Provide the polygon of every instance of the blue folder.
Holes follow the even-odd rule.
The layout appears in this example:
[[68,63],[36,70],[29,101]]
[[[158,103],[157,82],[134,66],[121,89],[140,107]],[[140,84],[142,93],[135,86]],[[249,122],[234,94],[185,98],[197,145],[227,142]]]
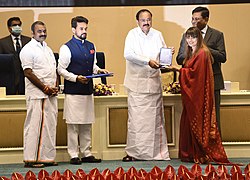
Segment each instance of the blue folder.
[[113,73],[108,73],[104,74],[94,74],[86,76],[84,77],[89,78],[95,78],[104,77],[108,77],[113,76]]

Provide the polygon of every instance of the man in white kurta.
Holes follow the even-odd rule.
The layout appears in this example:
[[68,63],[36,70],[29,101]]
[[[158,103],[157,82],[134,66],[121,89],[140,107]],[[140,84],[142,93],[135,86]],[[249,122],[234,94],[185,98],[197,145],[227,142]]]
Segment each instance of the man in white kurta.
[[152,15],[149,10],[143,9],[138,12],[136,16],[138,27],[135,28],[129,31],[125,43],[124,56],[126,60],[126,71],[124,84],[128,91],[128,124],[127,145],[125,149],[127,156],[123,157],[123,161],[144,160],[170,160],[168,150],[166,132],[164,128],[165,124],[162,94],[162,90],[159,65],[159,55],[161,47],[166,47],[162,34],[151,27],[152,23]]
[[91,153],[90,146],[91,148],[91,126],[95,119],[94,114],[93,84],[92,79],[88,79],[84,76],[95,74],[101,72],[105,73],[106,71],[99,68],[96,64],[96,56],[94,44],[86,40],[88,23],[87,19],[81,16],[73,17],[71,21],[73,35],[72,39],[60,48],[58,68],[58,73],[64,77],[64,91],[65,95],[64,108],[64,119],[66,119],[67,126],[68,146],[68,152],[71,158],[70,163],[75,165],[79,165],[83,162],[92,163],[97,163],[101,162],[101,159],[96,159]]
[[57,86],[56,60],[52,51],[44,41],[46,38],[46,27],[40,20],[32,24],[33,37],[31,41],[23,47],[20,53],[20,58],[25,77],[25,92],[26,98],[27,114],[24,126],[24,157],[25,167],[41,167],[53,165],[57,165],[54,161],[56,156],[56,150],[55,145],[56,141],[57,109],[57,99],[56,95],[58,91]]

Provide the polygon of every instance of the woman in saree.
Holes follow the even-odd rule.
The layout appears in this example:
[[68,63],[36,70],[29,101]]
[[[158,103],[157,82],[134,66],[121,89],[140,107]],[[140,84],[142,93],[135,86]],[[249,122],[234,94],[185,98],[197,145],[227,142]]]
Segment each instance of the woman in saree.
[[186,42],[186,57],[182,68],[173,68],[180,72],[179,80],[181,87],[181,93],[183,109],[181,117],[180,126],[179,153],[179,157],[182,161],[200,163],[206,163],[213,162],[225,164],[230,163],[227,158],[221,139],[216,120],[214,96],[214,80],[212,68],[213,59],[206,45],[204,44],[202,35],[200,31],[197,27],[191,27],[185,32]]

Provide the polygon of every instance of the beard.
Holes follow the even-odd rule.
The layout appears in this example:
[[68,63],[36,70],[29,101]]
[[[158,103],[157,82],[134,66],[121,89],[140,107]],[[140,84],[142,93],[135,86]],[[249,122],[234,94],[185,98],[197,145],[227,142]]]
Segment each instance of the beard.
[[85,40],[87,37],[87,33],[84,33],[79,36],[76,36],[82,40]]

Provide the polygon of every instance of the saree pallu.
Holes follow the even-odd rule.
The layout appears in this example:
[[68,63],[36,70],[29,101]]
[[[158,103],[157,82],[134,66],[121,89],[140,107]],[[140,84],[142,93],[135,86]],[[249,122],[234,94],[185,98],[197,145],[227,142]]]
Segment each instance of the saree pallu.
[[182,161],[186,161],[198,163],[206,163],[210,162],[223,163],[230,163],[227,158],[221,139],[216,120],[214,97],[214,80],[212,68],[211,60],[202,48],[195,56],[188,60],[184,67],[180,71],[180,75],[179,79],[181,87],[181,92],[183,108],[180,125],[179,155],[179,157]]

